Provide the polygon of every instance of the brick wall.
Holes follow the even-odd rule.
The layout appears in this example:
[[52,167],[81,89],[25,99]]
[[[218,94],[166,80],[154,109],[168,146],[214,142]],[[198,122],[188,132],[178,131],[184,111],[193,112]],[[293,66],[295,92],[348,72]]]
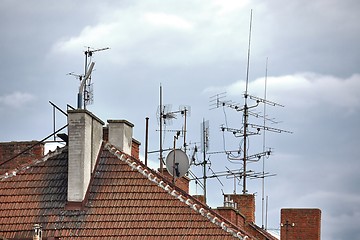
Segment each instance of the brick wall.
[[215,209],[215,211],[228,220],[239,227],[243,229],[245,226],[245,218],[243,215],[242,216],[238,210],[232,207],[219,207]]
[[280,240],[299,240],[303,239],[310,240],[320,240],[321,226],[321,209],[281,209],[281,225]]
[[141,144],[140,142],[133,138],[132,141],[131,156],[137,159],[139,159],[139,153],[140,149],[139,149]]
[[[38,143],[37,145],[38,141],[24,141],[20,142],[6,142],[0,143],[0,174],[4,174],[5,172],[13,170],[18,167],[22,165],[27,164],[31,162],[44,156],[44,143]],[[17,155],[32,146],[32,148],[13,159],[7,162],[6,161]]]
[[231,200],[237,204],[237,210],[239,210],[241,214],[245,216],[246,222],[255,222],[255,196],[252,194],[228,194],[224,195],[224,198],[228,198],[228,202],[229,201]]

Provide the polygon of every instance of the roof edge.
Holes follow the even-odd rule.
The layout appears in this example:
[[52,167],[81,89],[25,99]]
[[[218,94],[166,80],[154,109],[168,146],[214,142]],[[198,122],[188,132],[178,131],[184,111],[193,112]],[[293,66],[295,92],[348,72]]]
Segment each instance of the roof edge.
[[254,223],[249,223],[249,227],[250,226],[260,233],[261,234],[268,239],[269,237],[269,239],[278,240],[278,238],[277,238],[270,233],[266,230],[265,230]]
[[120,160],[128,164],[132,169],[137,171],[147,178],[150,181],[156,184],[164,190],[169,194],[180,201],[184,203],[209,221],[216,225],[226,232],[239,239],[243,240],[247,240],[252,239],[246,235],[244,231],[240,229],[236,226],[231,223],[202,203],[181,189],[175,186],[163,177],[137,160],[127,154],[123,153],[111,144],[106,142],[105,149],[106,149]]

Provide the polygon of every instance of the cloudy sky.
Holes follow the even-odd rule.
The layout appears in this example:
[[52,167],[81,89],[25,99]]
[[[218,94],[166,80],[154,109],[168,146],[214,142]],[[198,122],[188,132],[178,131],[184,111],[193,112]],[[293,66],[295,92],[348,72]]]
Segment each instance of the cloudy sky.
[[[87,108],[102,119],[127,119],[135,124],[134,137],[144,144],[145,134],[145,117],[150,117],[150,150],[157,150],[159,146],[156,114],[159,103],[159,85],[163,86],[163,103],[172,105],[174,112],[183,105],[191,106],[191,115],[187,118],[188,132],[187,139],[191,147],[200,141],[200,124],[203,118],[210,121],[210,151],[232,150],[241,144],[241,139],[220,131],[221,124],[233,128],[241,128],[242,114],[227,108],[209,110],[210,97],[226,91],[226,99],[242,105],[245,86],[250,10],[253,9],[252,40],[248,92],[253,95],[264,97],[264,77],[268,58],[267,98],[286,107],[267,107],[266,114],[280,123],[267,125],[273,127],[289,130],[294,134],[266,133],[266,148],[273,148],[273,154],[265,162],[266,171],[277,176],[265,179],[265,193],[269,197],[268,228],[279,229],[281,208],[320,208],[322,212],[322,239],[360,239],[360,173],[359,129],[360,112],[360,25],[358,20],[360,4],[357,0],[345,0],[285,1],[237,0],[149,1],[59,1],[32,0],[22,1],[0,0],[0,6],[0,116],[0,141],[40,140],[51,133],[53,128],[51,101],[63,109],[69,104],[75,107],[79,81],[66,73],[84,74],[84,51],[89,47],[96,49],[110,46],[110,50],[95,53],[92,60],[96,63],[92,78],[94,90],[94,103]],[[234,190],[233,180],[224,177],[219,180],[208,179],[209,204],[214,208],[223,204],[222,192],[231,194]],[[213,171],[242,168],[240,162],[231,162],[222,154],[210,154],[209,159]],[[261,226],[261,180],[248,180],[248,191],[257,195],[257,224]],[[249,153],[262,152],[262,136],[255,136],[249,140]],[[173,131],[165,132],[164,147],[172,147]],[[183,118],[179,115],[167,129],[181,129]],[[60,128],[66,123],[66,118],[57,111],[55,127]],[[261,171],[262,162],[249,164],[248,170]],[[157,154],[150,154],[151,164],[157,168]],[[201,168],[193,166],[191,170],[201,177]],[[192,184],[192,193],[201,193],[201,189]],[[241,182],[235,182],[236,192],[241,193]],[[263,105],[254,111],[262,113]],[[262,122],[261,118],[249,121]],[[201,161],[201,152],[196,157]]]

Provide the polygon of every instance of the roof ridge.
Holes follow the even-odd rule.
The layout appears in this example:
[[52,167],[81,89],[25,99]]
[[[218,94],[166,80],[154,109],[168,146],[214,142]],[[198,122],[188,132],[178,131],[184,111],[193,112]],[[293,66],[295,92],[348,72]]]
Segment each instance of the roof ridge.
[[260,227],[254,223],[249,223],[249,225],[255,229],[261,234],[267,238],[276,239],[278,239],[266,230]]
[[17,173],[25,171],[33,166],[46,161],[50,158],[51,158],[62,153],[64,149],[67,149],[67,146],[61,148],[57,147],[54,151],[49,151],[47,154],[42,157],[41,158],[32,160],[30,163],[23,164],[18,166],[11,170],[9,170],[0,176],[0,181],[4,180],[5,179],[13,177],[17,175]]
[[242,240],[246,240],[251,239],[243,231],[233,224],[215,212],[210,208],[196,199],[192,197],[192,196],[176,186],[175,186],[162,176],[154,171],[137,159],[130,156],[122,152],[115,147],[111,144],[107,142],[105,145],[105,149],[106,149],[112,154],[120,160],[126,163],[134,170],[136,170],[144,176],[148,178],[148,180],[156,184],[172,196],[185,204],[205,218],[212,223],[220,227],[221,229],[237,238]]

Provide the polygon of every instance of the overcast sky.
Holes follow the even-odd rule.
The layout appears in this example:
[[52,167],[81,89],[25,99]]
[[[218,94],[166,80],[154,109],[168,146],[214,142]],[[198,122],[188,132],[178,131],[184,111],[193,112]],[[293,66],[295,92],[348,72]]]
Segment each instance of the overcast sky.
[[[110,50],[94,53],[95,69],[92,75],[95,103],[87,108],[102,119],[126,119],[135,124],[134,137],[142,143],[142,156],[144,151],[145,117],[150,117],[150,151],[159,149],[156,114],[159,103],[159,85],[163,86],[163,102],[171,105],[175,111],[182,105],[191,106],[191,115],[188,119],[188,143],[200,142],[200,124],[203,118],[210,121],[210,151],[221,151],[238,146],[242,140],[220,131],[220,124],[233,128],[241,128],[242,115],[228,108],[209,110],[209,97],[226,91],[226,99],[242,105],[245,86],[250,12],[253,8],[253,18],[249,83],[248,92],[263,98],[266,63],[268,57],[267,98],[286,107],[267,107],[267,115],[278,120],[279,124],[269,126],[289,130],[294,134],[266,133],[266,148],[273,148],[273,154],[265,161],[266,171],[278,175],[266,179],[266,194],[269,198],[268,228],[280,228],[280,208],[320,208],[322,212],[322,239],[360,239],[360,178],[359,169],[360,71],[360,28],[359,19],[360,3],[356,0],[286,1],[187,0],[181,1],[52,1],[28,0],[20,1],[0,0],[0,141],[40,140],[50,134],[53,128],[51,101],[65,110],[67,103],[75,107],[79,81],[66,73],[84,74],[84,52],[88,46],[94,49],[110,46]],[[234,185],[231,179],[221,178],[222,185],[215,179],[208,180],[209,204],[213,207],[222,206],[222,193],[233,193]],[[213,171],[242,168],[240,164],[232,163],[222,154],[209,155]],[[248,180],[248,191],[257,195],[256,223],[261,226],[261,180]],[[249,153],[262,152],[262,136],[255,136],[249,140]],[[184,120],[179,115],[167,129],[180,129]],[[57,111],[55,127],[60,128],[66,123],[66,118]],[[173,132],[165,132],[164,148],[172,146]],[[261,171],[261,162],[249,164],[248,170]],[[157,153],[150,156],[152,166],[157,167]],[[201,177],[201,167],[192,167],[192,171]],[[201,189],[192,184],[192,193],[202,193]],[[236,191],[241,192],[241,183],[237,182]],[[264,111],[261,105],[256,111]],[[201,161],[201,152],[196,157]]]

